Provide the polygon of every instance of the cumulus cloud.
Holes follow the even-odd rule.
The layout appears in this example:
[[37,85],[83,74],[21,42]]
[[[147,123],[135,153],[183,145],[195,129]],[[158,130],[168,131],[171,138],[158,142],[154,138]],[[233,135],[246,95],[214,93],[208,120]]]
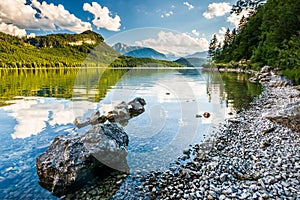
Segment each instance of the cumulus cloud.
[[203,13],[203,16],[208,19],[212,19],[215,16],[221,16],[225,15],[225,14],[230,12],[232,7],[231,7],[229,3],[225,2],[221,2],[223,3],[213,3],[208,5],[208,9]]
[[91,24],[87,22],[83,22],[73,14],[72,14],[67,10],[65,9],[63,5],[60,4],[56,6],[52,3],[48,5],[45,1],[41,3],[36,0],[32,0],[32,5],[39,10],[40,10],[40,12],[39,16],[43,19],[47,19],[48,22],[52,23],[52,27],[58,26],[60,28],[64,30],[69,30],[78,33],[82,32],[86,30],[91,29]]
[[26,32],[25,29],[21,29],[16,26],[12,24],[7,24],[3,22],[0,22],[0,31],[5,33],[8,34],[15,36],[17,36],[21,37],[26,36]]
[[94,16],[94,20],[92,21],[94,25],[100,28],[104,28],[108,30],[114,31],[118,31],[121,29],[119,29],[121,25],[120,21],[121,21],[120,17],[117,15],[114,17],[109,16],[111,15],[109,10],[106,6],[102,7],[97,3],[96,2],[92,2],[92,4],[86,3],[84,3],[83,8],[84,11],[87,11],[93,14]]
[[82,32],[88,29],[91,29],[91,24],[87,22],[82,21],[73,14],[66,10],[63,5],[59,4],[60,5],[49,4],[45,2],[40,3],[36,0],[32,0],[27,3],[26,0],[19,0],[9,1],[1,0],[0,13],[0,17],[5,24],[12,24],[16,26],[21,29],[32,30],[55,30],[58,28],[63,30],[67,30],[75,32]]
[[136,41],[135,44],[139,46],[144,46],[152,48],[156,50],[165,54],[172,54],[176,56],[184,56],[192,54],[192,53],[204,51],[208,49],[208,45],[209,45],[208,41],[204,38],[201,38],[193,37],[185,33],[177,33],[162,31],[160,31],[157,36],[157,38],[150,38],[140,41]]
[[194,8],[195,7],[188,2],[184,2],[182,3],[188,7],[188,10],[190,10]]
[[240,22],[240,21],[243,16],[245,17],[249,17],[250,13],[254,11],[252,10],[241,10],[243,11],[239,14],[233,13],[227,18],[227,22],[231,23],[232,24],[237,28]]
[[199,32],[195,29],[193,29],[192,32],[195,36],[199,36]]
[[216,34],[217,36],[218,41],[222,43],[224,41],[225,35],[225,34],[227,30],[225,27],[221,27],[219,31],[218,30],[218,34]]

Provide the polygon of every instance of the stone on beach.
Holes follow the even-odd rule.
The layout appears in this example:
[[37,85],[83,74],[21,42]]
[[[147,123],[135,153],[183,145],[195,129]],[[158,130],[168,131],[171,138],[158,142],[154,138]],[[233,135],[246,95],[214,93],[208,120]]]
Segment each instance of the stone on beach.
[[[229,119],[218,127],[213,137],[208,138],[201,144],[197,144],[183,151],[184,156],[182,156],[174,163],[170,169],[158,174],[154,172],[144,175],[141,185],[143,186],[143,194],[134,197],[138,198],[146,196],[150,198],[167,199],[283,199],[298,199],[300,196],[300,183],[299,179],[300,159],[299,111],[299,91],[295,88],[291,87],[289,81],[284,83],[278,82],[278,86],[274,87],[274,80],[279,80],[275,72],[269,67],[264,67],[261,78],[265,78],[262,82],[264,90],[258,99],[252,102],[250,107],[237,113],[234,117]],[[129,190],[127,194],[135,194],[135,190]],[[114,197],[121,199],[125,197],[120,194]],[[188,159],[179,159],[188,155]],[[289,121],[284,117],[289,117]]]

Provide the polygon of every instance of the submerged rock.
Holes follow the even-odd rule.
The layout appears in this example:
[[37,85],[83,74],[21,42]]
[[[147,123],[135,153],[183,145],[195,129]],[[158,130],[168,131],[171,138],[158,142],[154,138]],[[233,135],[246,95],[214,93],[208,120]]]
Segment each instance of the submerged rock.
[[106,115],[102,114],[101,114],[99,110],[92,113],[89,118],[78,117],[74,120],[74,124],[79,128],[86,127],[84,126],[91,125],[95,125],[100,123],[104,123],[107,121],[112,122],[116,122],[122,125],[122,126],[126,126],[131,118],[139,115],[145,111],[144,105],[145,107],[146,102],[143,98],[139,97],[138,97],[127,103],[125,102],[124,101],[114,107],[114,109],[110,111],[108,111]]
[[65,190],[76,185],[89,180],[95,172],[100,170],[105,165],[123,172],[128,172],[129,170],[126,160],[127,152],[127,148],[129,140],[127,135],[119,125],[113,123],[101,124],[93,126],[86,134],[60,135],[56,137],[49,147],[46,152],[37,157],[36,162],[36,168],[39,179],[40,185],[55,194],[63,194]]

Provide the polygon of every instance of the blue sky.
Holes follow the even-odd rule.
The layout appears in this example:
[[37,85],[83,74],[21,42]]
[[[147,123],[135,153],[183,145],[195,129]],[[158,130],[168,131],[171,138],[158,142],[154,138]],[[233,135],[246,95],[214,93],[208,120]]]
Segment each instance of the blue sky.
[[[122,38],[122,42],[132,45],[146,45],[158,49],[164,53],[172,53],[176,54],[180,52],[168,52],[164,49],[157,47],[164,42],[173,43],[172,38],[184,41],[187,48],[192,47],[190,51],[203,51],[207,49],[209,40],[211,39],[212,34],[217,33],[221,41],[225,28],[234,28],[237,22],[239,17],[230,14],[230,8],[235,2],[235,0],[223,1],[225,0],[96,0],[92,1],[88,0],[43,0],[0,0],[0,31],[14,35],[24,36],[25,35],[42,35],[52,33],[79,33],[89,29],[101,34],[110,43],[116,42]],[[178,51],[185,52],[180,47]],[[139,40],[132,37],[139,37]]]

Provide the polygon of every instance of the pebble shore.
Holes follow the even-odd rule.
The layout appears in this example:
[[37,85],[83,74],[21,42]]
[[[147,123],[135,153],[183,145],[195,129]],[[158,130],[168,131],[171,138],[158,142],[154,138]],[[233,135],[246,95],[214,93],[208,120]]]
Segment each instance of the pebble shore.
[[[275,83],[262,81],[264,89],[260,97],[250,104],[250,108],[238,112],[234,118],[228,119],[215,132],[216,136],[209,139],[201,145],[195,145],[190,148],[183,151],[183,154],[169,170],[164,172],[155,172],[144,175],[137,175],[138,180],[134,185],[121,187],[122,193],[117,193],[112,199],[218,199],[222,200],[231,199],[300,199],[300,138],[299,121],[300,95],[299,88],[291,86],[277,87],[273,87]],[[277,123],[278,121],[269,119],[282,117],[286,120],[290,118],[294,120],[289,123]]]

